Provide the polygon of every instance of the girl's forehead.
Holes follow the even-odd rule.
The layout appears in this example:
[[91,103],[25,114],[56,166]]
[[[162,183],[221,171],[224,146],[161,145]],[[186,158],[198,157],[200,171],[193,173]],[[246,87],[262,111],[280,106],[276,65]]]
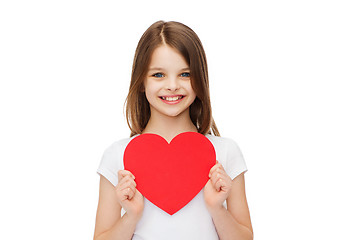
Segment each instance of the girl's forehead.
[[154,50],[152,54],[151,59],[149,66],[149,69],[158,69],[174,68],[181,69],[186,68],[184,69],[189,68],[189,66],[186,61],[184,57],[182,55],[178,50],[166,45],[161,45]]

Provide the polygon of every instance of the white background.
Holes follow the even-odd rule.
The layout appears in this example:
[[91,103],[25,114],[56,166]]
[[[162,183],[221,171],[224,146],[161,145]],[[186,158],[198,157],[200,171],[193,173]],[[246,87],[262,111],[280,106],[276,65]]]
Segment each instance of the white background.
[[56,1],[5,1],[0,2],[0,151],[1,169],[0,178],[1,196],[0,201],[1,239],[92,239],[98,198],[99,177],[96,171],[104,150],[114,141],[128,136],[129,132],[123,112],[123,106],[128,90],[132,61],[137,43],[143,32],[156,20],[179,21],[191,27],[199,36],[205,48],[209,66],[213,114],[222,136],[234,139],[239,145],[245,157],[249,170],[246,175],[247,196],[256,240],[296,239],[346,239],[345,231],[347,210],[346,206],[347,116],[347,86],[347,9],[344,1],[331,0],[253,1],[216,2],[206,1],[87,1],[68,0]]

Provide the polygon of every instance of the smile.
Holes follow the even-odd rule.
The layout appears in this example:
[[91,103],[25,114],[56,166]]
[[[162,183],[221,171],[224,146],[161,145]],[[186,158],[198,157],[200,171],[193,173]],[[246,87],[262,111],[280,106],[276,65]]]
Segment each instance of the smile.
[[163,100],[170,101],[176,101],[183,98],[185,96],[180,95],[178,96],[176,96],[170,97],[163,96],[159,97]]
[[174,96],[160,96],[159,98],[164,102],[168,104],[175,104],[180,102],[184,97],[183,95],[176,95]]

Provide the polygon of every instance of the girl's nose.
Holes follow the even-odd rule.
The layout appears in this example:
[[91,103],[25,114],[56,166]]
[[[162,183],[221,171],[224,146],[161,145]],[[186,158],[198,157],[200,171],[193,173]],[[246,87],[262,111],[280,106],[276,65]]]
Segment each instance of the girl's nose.
[[180,81],[176,78],[172,77],[173,78],[169,78],[167,82],[167,86],[166,89],[170,91],[175,91],[179,89],[179,82],[177,81]]

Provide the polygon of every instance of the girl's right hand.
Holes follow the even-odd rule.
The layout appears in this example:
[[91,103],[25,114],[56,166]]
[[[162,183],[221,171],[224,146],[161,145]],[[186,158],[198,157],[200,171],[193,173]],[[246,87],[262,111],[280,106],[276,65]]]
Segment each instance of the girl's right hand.
[[134,218],[138,220],[141,218],[144,206],[144,200],[143,196],[136,188],[136,184],[134,180],[135,178],[133,174],[129,171],[125,170],[122,170],[118,171],[118,183],[116,187],[116,193],[117,199],[119,203],[126,212],[128,216]]

